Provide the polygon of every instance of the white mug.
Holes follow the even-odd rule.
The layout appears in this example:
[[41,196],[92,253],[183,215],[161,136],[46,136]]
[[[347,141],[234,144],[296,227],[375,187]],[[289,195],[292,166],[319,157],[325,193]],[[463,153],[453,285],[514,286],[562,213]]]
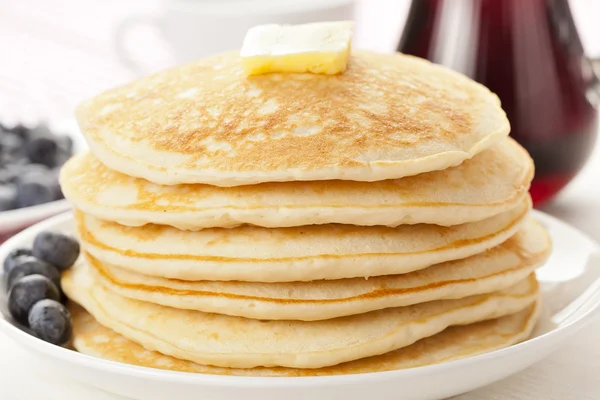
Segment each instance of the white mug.
[[155,26],[167,43],[176,63],[180,64],[209,55],[239,48],[248,29],[254,26],[268,23],[295,24],[324,21],[354,20],[355,0],[164,0],[162,10],[157,16],[147,15],[134,16],[122,21],[115,31],[115,46],[119,57],[123,63],[136,72],[142,73],[141,68],[131,57],[124,44],[126,36],[132,27],[141,24]]

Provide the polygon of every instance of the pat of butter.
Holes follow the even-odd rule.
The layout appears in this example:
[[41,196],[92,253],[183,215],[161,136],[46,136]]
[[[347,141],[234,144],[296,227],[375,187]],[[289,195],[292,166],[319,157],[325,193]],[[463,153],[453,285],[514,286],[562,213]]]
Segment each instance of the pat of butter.
[[341,21],[339,22],[325,22],[296,25],[280,25],[272,24],[258,26],[250,29],[246,34],[240,55],[242,59],[244,69],[247,75],[256,75],[275,72],[310,73],[333,75],[345,71],[348,62],[353,32],[354,23],[350,21]]

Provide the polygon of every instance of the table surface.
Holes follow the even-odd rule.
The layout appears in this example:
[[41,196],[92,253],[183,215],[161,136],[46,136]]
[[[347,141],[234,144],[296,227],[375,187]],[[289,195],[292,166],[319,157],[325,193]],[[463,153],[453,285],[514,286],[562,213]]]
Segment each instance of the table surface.
[[[111,33],[116,23],[127,15],[156,11],[157,1],[131,0],[126,2],[119,0],[94,1],[90,0],[26,0],[16,1],[0,0],[0,118],[35,122],[39,119],[70,118],[73,108],[80,100],[104,89],[132,78],[133,74],[119,63],[112,48]],[[598,319],[555,354],[518,375],[481,389],[455,398],[459,400],[507,400],[511,399],[582,400],[600,400],[600,342],[597,338],[600,327]],[[32,399],[65,400],[85,398],[89,400],[118,400],[114,396],[57,376],[50,371],[42,371],[28,354],[0,334],[0,398],[8,400]],[[600,140],[585,170],[552,202],[541,210],[567,221],[600,243]],[[380,50],[392,49],[405,15],[406,1],[364,0],[359,3],[358,40],[360,46]],[[573,2],[596,8],[597,13],[574,10],[583,19],[589,19],[580,28],[587,49],[595,55],[600,54],[600,41],[585,39],[600,35],[600,27],[588,21],[600,12],[600,0],[579,0]],[[161,46],[151,39],[137,43],[136,50],[154,69],[168,65],[169,57],[157,50]]]

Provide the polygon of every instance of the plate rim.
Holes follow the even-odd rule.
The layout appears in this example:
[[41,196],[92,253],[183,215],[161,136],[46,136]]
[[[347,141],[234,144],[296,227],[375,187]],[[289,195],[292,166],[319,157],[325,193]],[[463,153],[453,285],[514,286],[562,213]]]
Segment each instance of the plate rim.
[[[69,203],[66,199],[62,199],[56,200],[50,202],[27,207],[0,212],[0,224],[5,225],[17,226],[21,224],[27,224],[27,221],[34,221],[38,218],[42,218],[48,214],[61,212],[67,210],[71,207]],[[27,218],[22,216],[27,214]]]
[[[580,316],[557,328],[509,347],[470,357],[438,364],[398,370],[344,375],[288,377],[258,377],[203,374],[164,370],[134,365],[103,359],[47,343],[27,333],[11,323],[0,312],[0,331],[23,347],[28,351],[35,351],[52,358],[78,366],[141,379],[151,378],[155,381],[193,385],[206,385],[216,387],[231,386],[252,388],[307,387],[340,385],[362,383],[373,383],[395,379],[411,379],[439,373],[449,369],[470,367],[474,364],[489,361],[493,359],[513,356],[526,349],[552,341],[556,341],[574,334],[590,322],[599,314],[600,304],[596,304],[593,308],[584,311]],[[16,234],[0,246],[0,258],[22,240],[23,236],[31,236],[38,232],[65,223],[74,217],[72,211],[67,211],[37,223]],[[600,252],[600,245],[587,234],[559,219],[537,210],[533,210],[530,215],[541,222],[562,229],[574,230],[596,252]]]

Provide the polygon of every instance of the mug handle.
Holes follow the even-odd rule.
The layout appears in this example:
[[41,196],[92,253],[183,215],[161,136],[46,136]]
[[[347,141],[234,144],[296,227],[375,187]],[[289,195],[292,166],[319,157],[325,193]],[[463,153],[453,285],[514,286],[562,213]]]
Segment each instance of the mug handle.
[[128,68],[138,75],[142,75],[145,71],[138,63],[138,62],[131,57],[128,50],[125,45],[125,40],[132,27],[140,25],[148,25],[153,27],[157,27],[157,18],[151,15],[141,15],[129,17],[123,20],[116,27],[113,38],[113,42],[115,50],[120,61]]

